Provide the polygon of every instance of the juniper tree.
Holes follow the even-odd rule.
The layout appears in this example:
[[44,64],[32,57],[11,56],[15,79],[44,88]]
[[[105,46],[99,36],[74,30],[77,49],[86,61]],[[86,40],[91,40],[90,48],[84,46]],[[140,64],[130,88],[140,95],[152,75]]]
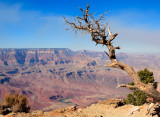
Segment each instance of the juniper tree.
[[118,49],[120,49],[120,46],[115,47],[113,44],[113,42],[118,35],[118,33],[112,33],[109,26],[108,27],[108,23],[103,24],[101,21],[105,13],[103,14],[97,19],[94,16],[94,14],[91,14],[89,9],[90,5],[88,4],[86,8],[86,9],[79,8],[82,14],[82,17],[78,16],[72,19],[73,20],[67,20],[64,16],[65,24],[66,24],[70,26],[67,30],[71,29],[75,31],[75,32],[79,31],[86,32],[91,35],[92,42],[93,40],[96,44],[100,44],[107,47],[108,53],[106,50],[105,52],[109,59],[110,59],[110,63],[107,62],[105,65],[106,67],[110,67],[119,69],[125,71],[132,79],[135,85],[121,84],[116,87],[118,87],[135,88],[143,92],[153,98],[153,102],[151,108],[148,109],[148,112],[150,112],[150,109],[155,106],[155,104],[159,103],[160,101],[160,94],[155,88],[153,83],[146,84],[142,82],[141,81],[138,74],[130,65],[123,63],[117,60],[115,51]]

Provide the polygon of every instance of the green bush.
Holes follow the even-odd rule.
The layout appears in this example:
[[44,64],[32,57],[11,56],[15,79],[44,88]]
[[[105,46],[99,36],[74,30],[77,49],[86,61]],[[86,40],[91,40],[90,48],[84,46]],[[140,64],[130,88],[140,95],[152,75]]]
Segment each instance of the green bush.
[[153,72],[151,72],[146,68],[143,70],[141,70],[137,72],[140,78],[141,82],[145,84],[152,83],[153,83],[155,88],[157,88],[158,85],[157,82],[154,81]]
[[0,113],[3,114],[7,114],[11,112],[25,112],[25,113],[29,112],[30,108],[28,105],[28,99],[26,98],[27,97],[21,94],[19,95],[17,92],[12,95],[8,94],[5,96],[3,101],[0,106]]
[[[132,94],[128,94],[127,97],[127,99],[123,99],[124,104],[132,104],[136,106],[139,106],[144,104],[145,102],[146,104],[146,99],[150,96],[148,96],[143,92],[137,89],[130,88],[130,90],[134,91],[133,92]],[[157,82],[154,82],[153,72],[151,72],[146,68],[143,70],[141,70],[137,72],[142,83],[146,84],[151,83],[153,83],[155,88],[157,88]],[[130,85],[134,85],[134,84],[132,81],[131,83],[127,83]]]

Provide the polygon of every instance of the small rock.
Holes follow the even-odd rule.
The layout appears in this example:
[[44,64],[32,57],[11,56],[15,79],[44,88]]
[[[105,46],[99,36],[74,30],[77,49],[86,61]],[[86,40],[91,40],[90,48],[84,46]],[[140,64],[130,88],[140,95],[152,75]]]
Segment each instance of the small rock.
[[9,113],[8,116],[13,116],[17,115],[17,113]]
[[45,113],[39,110],[36,111],[32,112],[32,114],[34,114],[41,115]]
[[72,107],[66,108],[67,113],[68,112],[71,111],[74,111],[78,108],[75,106],[70,106]]
[[67,112],[74,111],[78,108],[76,106],[72,106],[64,109],[59,109],[55,111],[58,113],[62,113]]

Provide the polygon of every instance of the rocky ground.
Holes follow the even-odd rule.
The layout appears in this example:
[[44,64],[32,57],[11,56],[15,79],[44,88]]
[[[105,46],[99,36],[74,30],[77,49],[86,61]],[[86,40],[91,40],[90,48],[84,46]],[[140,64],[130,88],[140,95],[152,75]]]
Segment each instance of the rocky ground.
[[[76,106],[68,107],[69,108],[60,109],[52,111],[46,112],[39,111],[35,111],[31,113],[26,114],[24,113],[17,113],[19,114],[12,113],[8,115],[4,116],[5,117],[153,117],[150,115],[146,115],[146,109],[148,105],[147,104],[143,105],[140,111],[135,111],[131,116],[130,113],[137,108],[139,107],[137,106],[129,105],[121,106],[120,100],[114,99],[109,99],[111,100],[107,100],[93,104],[85,108],[81,108],[77,109]],[[153,116],[156,117],[157,117],[157,115]],[[1,117],[2,115],[0,116]]]

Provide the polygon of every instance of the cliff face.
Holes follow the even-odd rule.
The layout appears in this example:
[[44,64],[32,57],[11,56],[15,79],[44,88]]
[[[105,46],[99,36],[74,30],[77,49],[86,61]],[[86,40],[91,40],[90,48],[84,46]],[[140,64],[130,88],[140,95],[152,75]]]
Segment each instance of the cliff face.
[[[56,60],[61,59],[68,59],[68,56],[69,58],[70,54],[72,54],[71,50],[67,49],[0,49],[0,64],[1,66],[16,65],[16,66],[21,65],[30,65],[35,64],[39,62],[50,62],[50,61],[54,63],[54,64],[58,64],[56,62]],[[64,61],[61,61],[61,63],[64,62],[68,62],[68,60]]]
[[[115,69],[107,68],[104,65],[107,60],[107,56],[101,52],[79,51],[72,51],[69,49],[64,49],[58,48],[60,49],[0,49],[0,94],[1,100],[7,92],[11,92],[12,93],[16,91],[25,95],[29,98],[29,102],[33,109],[39,109],[48,110],[60,108],[69,106],[74,105],[78,105],[82,107],[89,105],[100,100],[107,99],[107,98],[116,97],[120,98],[124,96],[128,93],[128,89],[120,88],[116,89],[117,83],[127,83],[131,81],[131,80],[126,74],[121,71]],[[157,80],[160,66],[157,62],[160,60],[160,56],[154,55],[155,62],[152,61],[149,55],[138,55],[118,54],[118,59],[123,62],[127,63],[134,66],[136,70],[148,67],[152,69],[150,70],[156,73]]]
[[57,48],[58,49],[0,49],[0,66],[30,66],[34,65],[38,63],[45,64],[50,63],[54,65],[65,64],[71,63],[74,64],[86,64],[91,61],[96,59],[97,60],[104,59],[105,57],[105,55],[101,53],[95,52],[90,52],[84,51],[74,52],[69,49]]

